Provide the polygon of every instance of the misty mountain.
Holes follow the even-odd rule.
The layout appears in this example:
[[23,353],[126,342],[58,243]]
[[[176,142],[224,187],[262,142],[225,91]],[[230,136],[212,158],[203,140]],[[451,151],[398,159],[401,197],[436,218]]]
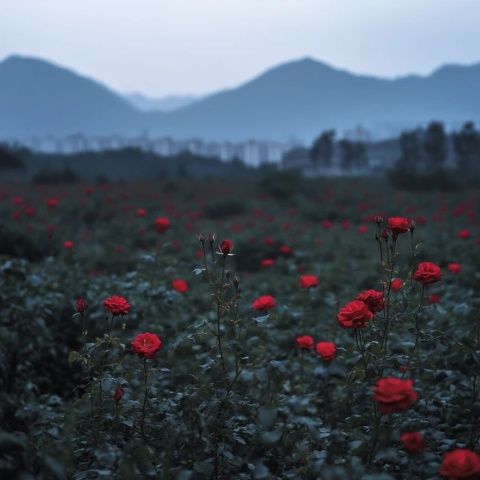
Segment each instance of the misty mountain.
[[41,60],[16,56],[12,56],[0,63],[0,137],[11,136],[22,137],[36,135],[62,135],[80,132],[95,134],[126,133],[138,130],[144,121],[144,115],[124,99],[100,83],[66,69]]
[[174,95],[158,98],[153,98],[136,92],[124,95],[124,96],[132,105],[141,110],[146,111],[153,111],[157,110],[162,111],[170,111],[178,109],[192,103],[201,97],[190,95]]
[[384,136],[437,119],[451,126],[470,120],[480,123],[480,96],[477,92],[480,81],[480,63],[469,66],[448,65],[440,68],[428,76],[407,76],[391,80],[363,75],[356,75],[308,58],[284,64],[271,69],[239,87],[207,96],[171,112],[145,111],[136,108],[123,97],[97,82],[41,60],[14,56],[0,63],[0,136],[64,135],[69,133],[104,134],[115,133],[132,135],[147,132],[151,135],[171,135],[179,138],[198,137],[210,140],[236,140],[252,138],[285,140],[290,139],[310,140],[323,129],[334,128],[341,131],[360,125]]

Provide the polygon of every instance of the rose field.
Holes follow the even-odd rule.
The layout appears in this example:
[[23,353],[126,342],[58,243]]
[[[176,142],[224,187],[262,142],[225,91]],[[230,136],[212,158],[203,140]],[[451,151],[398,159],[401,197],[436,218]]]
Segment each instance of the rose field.
[[480,479],[480,227],[479,190],[403,192],[379,180],[304,180],[279,174],[274,179],[153,181],[141,183],[52,185],[4,184],[0,186],[0,475],[2,479],[271,479],[380,480],[403,479]]

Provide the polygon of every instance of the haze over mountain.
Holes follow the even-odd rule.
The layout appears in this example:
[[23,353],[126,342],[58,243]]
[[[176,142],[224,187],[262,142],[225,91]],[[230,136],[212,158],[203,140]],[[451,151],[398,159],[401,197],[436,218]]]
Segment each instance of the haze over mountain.
[[153,98],[138,92],[127,94],[124,96],[132,105],[141,110],[146,111],[153,111],[157,110],[162,111],[173,111],[190,104],[201,98],[193,95],[171,95],[159,98]]
[[480,63],[469,66],[446,65],[425,77],[412,75],[391,80],[352,73],[334,68],[316,60],[306,58],[274,67],[243,85],[207,96],[170,112],[142,111],[134,106],[122,96],[93,80],[39,59],[12,56],[0,63],[0,138],[52,135],[65,135],[79,132],[91,135],[110,134],[125,134],[132,135],[147,132],[151,135],[169,135],[179,138],[197,137],[209,140],[271,139],[286,140],[293,138],[309,141],[323,129],[336,128],[339,132],[361,124],[379,136],[397,133],[400,129],[420,125],[434,119],[442,120],[448,125],[458,125],[469,119],[480,124],[480,96],[477,91],[480,84]]

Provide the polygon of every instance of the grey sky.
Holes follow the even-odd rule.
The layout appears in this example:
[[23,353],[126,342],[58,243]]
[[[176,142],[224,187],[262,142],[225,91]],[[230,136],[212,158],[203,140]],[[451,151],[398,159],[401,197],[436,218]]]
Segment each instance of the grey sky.
[[43,57],[93,77],[120,91],[137,91],[156,96],[174,93],[205,93],[239,84],[273,65],[308,55],[354,72],[390,76],[412,73],[428,73],[442,63],[472,63],[480,61],[480,0],[109,0],[0,0],[0,60],[13,53]]

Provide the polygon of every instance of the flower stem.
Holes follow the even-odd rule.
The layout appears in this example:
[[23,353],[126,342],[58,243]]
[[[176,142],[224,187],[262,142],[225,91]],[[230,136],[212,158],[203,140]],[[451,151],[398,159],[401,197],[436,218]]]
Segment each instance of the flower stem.
[[147,360],[145,357],[143,360],[144,388],[144,396],[142,408],[142,412],[140,426],[140,430],[143,437],[144,435],[144,426],[146,415],[146,409],[148,394],[148,367]]

